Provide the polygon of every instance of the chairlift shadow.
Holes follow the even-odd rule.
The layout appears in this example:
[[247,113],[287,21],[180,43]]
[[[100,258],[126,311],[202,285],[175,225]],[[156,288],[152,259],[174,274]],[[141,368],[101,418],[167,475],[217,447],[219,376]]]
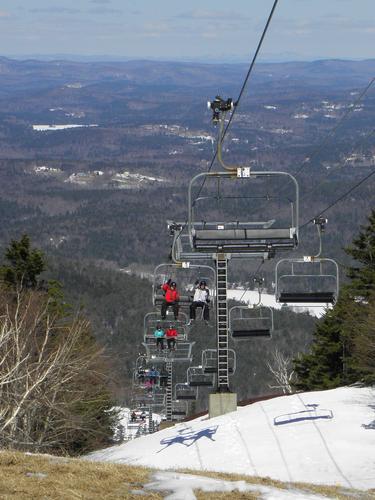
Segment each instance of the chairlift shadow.
[[158,453],[175,444],[181,444],[187,447],[189,447],[196,443],[199,440],[203,438],[207,438],[214,442],[213,436],[216,434],[219,425],[208,427],[195,432],[189,429],[184,429],[180,430],[176,436],[162,439],[160,442],[161,445],[167,445],[156,453]]

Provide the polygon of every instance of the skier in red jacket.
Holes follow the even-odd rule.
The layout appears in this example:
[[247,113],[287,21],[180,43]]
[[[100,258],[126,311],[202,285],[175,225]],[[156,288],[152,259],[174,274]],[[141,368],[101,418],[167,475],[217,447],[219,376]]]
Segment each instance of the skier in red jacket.
[[178,319],[179,303],[178,304],[179,298],[179,294],[176,287],[176,282],[172,281],[169,279],[162,287],[165,293],[164,300],[161,307],[161,317],[163,320],[166,319],[166,315],[168,307],[173,307],[174,319],[176,320]]
[[178,333],[175,327],[171,324],[165,333],[166,338],[169,351],[175,351],[176,349],[176,342],[178,334]]

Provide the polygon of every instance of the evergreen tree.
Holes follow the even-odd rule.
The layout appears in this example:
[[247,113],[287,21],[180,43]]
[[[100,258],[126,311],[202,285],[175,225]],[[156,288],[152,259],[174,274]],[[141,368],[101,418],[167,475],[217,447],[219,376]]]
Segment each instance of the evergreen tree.
[[373,338],[374,326],[372,322],[375,306],[375,296],[374,292],[375,278],[375,209],[369,215],[369,224],[361,229],[358,237],[354,239],[352,245],[345,251],[359,263],[360,267],[350,267],[347,274],[351,282],[342,288],[339,300],[333,309],[328,311],[316,329],[310,352],[295,360],[295,370],[297,377],[295,388],[305,390],[327,389],[349,384],[360,380],[368,383],[375,381],[375,369],[373,358],[375,351]]
[[38,285],[38,277],[45,269],[45,259],[43,254],[40,250],[32,249],[30,239],[28,235],[23,235],[19,241],[13,239],[6,250],[5,255],[6,264],[0,267],[0,273],[5,284],[14,288],[36,288]]

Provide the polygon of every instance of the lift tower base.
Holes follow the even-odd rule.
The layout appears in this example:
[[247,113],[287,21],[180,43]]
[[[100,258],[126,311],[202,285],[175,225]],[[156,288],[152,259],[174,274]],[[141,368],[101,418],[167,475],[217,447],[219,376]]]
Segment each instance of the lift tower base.
[[209,418],[212,418],[232,412],[237,410],[237,394],[229,392],[224,392],[222,393],[214,393],[209,395]]

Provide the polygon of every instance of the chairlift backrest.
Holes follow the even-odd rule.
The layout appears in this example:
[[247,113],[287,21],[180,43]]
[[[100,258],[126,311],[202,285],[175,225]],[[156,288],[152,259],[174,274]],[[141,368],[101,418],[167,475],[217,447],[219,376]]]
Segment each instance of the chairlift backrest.
[[[203,373],[208,374],[213,374],[217,373],[217,349],[206,349],[202,351],[202,367]],[[232,375],[235,373],[236,367],[236,352],[232,349],[228,349],[228,373]]]
[[[278,250],[287,250],[294,249],[298,243],[299,194],[297,182],[293,176],[286,172],[252,172],[246,177],[237,177],[235,172],[208,172],[199,174],[192,179],[189,186],[189,199],[188,230],[192,249],[200,252],[219,251],[250,254]],[[282,211],[275,209],[274,203],[265,218],[249,217],[248,200],[257,196],[252,193],[257,187],[257,180],[266,180],[268,185],[270,179],[282,177],[292,181],[293,192],[285,207],[283,220],[280,215]],[[222,214],[222,220],[212,220],[211,213],[216,213],[208,204],[208,200],[219,203],[227,201]],[[234,181],[239,182],[240,186],[248,188],[244,195],[239,195],[231,185]],[[213,191],[214,183],[229,185],[228,192],[220,191],[219,195]],[[244,206],[235,213],[231,212],[234,207],[238,206],[241,200]],[[200,194],[203,179],[208,195]],[[290,210],[291,206],[291,212],[286,223],[285,214]],[[269,199],[267,188],[263,199]],[[202,214],[202,208],[197,209],[203,205],[204,209]],[[234,197],[236,203],[232,203]],[[199,195],[195,194],[198,189]],[[229,198],[231,203],[227,203]]]
[[196,400],[197,398],[198,390],[196,387],[192,387],[190,386],[186,383],[177,383],[175,386],[175,399],[178,400],[182,400],[186,401],[191,400]]
[[187,370],[187,381],[190,387],[196,387],[205,386],[212,387],[215,380],[211,374],[205,374],[203,371],[202,366],[198,366],[196,367],[189,367]]
[[292,303],[333,304],[337,301],[339,289],[339,272],[337,263],[333,259],[318,257],[302,257],[304,258],[282,259],[277,263],[275,271],[275,292],[276,300],[281,303]]
[[188,329],[188,315],[181,311],[179,311],[178,320],[174,320],[173,315],[169,319],[168,315],[165,320],[161,319],[161,315],[159,311],[153,311],[148,313],[144,317],[144,336],[148,338],[152,338],[155,330],[159,324],[165,330],[171,325],[176,328],[179,334],[179,338],[183,339],[186,338]]
[[234,306],[229,311],[229,330],[233,339],[236,340],[256,338],[262,338],[271,339],[274,328],[273,311],[270,307],[261,304],[254,306]]

